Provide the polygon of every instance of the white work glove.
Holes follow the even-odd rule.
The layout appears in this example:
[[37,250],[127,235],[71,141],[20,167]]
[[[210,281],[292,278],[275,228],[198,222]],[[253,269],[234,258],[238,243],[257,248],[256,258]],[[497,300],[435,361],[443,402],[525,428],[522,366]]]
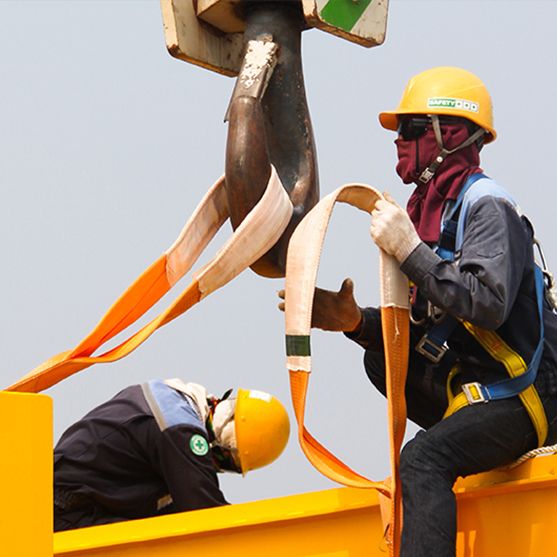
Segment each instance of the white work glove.
[[385,200],[378,200],[372,213],[372,221],[370,229],[371,236],[377,245],[387,253],[394,256],[401,264],[419,244],[421,241],[410,218],[405,210],[401,208],[389,194],[385,193]]

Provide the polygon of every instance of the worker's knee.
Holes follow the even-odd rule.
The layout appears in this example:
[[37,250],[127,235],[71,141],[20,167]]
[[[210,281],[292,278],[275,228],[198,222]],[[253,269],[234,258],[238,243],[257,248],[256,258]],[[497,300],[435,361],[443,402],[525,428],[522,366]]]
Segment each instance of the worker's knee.
[[424,431],[419,431],[415,438],[408,442],[402,450],[400,458],[400,475],[404,492],[410,487],[422,484],[427,485],[437,485],[444,484],[452,486],[456,478],[454,468],[444,454],[443,449],[436,440]]

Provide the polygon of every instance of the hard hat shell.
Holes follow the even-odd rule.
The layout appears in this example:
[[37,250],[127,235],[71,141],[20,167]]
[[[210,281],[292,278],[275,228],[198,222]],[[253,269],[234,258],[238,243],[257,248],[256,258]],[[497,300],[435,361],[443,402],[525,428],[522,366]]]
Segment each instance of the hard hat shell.
[[236,441],[242,472],[244,474],[251,470],[259,468],[271,463],[282,453],[288,441],[290,430],[289,418],[283,405],[278,399],[267,393],[255,390],[238,389],[235,413],[235,423]]
[[410,79],[404,91],[397,110],[387,111],[379,113],[379,121],[384,128],[397,131],[398,125],[398,116],[405,114],[432,114],[452,116],[465,118],[475,123],[489,132],[485,139],[485,144],[494,140],[497,135],[493,125],[493,115],[492,102],[488,91],[483,82],[476,76],[470,72],[456,67],[436,67],[420,73]]

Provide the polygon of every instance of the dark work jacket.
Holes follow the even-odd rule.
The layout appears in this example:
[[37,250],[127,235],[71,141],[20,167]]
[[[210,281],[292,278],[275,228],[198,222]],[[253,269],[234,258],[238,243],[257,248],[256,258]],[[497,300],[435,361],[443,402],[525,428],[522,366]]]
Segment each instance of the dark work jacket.
[[[420,243],[402,264],[401,269],[416,286],[421,297],[427,299],[435,306],[458,318],[483,328],[495,331],[529,364],[538,342],[540,331],[534,279],[534,258],[531,228],[507,200],[486,195],[470,206],[466,218],[462,245],[454,263],[443,260],[425,243]],[[462,326],[458,325],[448,341],[449,347],[461,364],[461,382],[478,381],[485,384],[507,377],[504,367],[492,358]],[[540,394],[557,394],[557,316],[544,300],[544,315],[545,337],[543,355],[535,384]],[[379,309],[368,308],[363,311],[364,319],[360,330],[348,336],[368,350],[383,351]],[[426,330],[423,326],[413,325],[411,333],[412,344],[417,343]]]
[[195,403],[188,397],[157,380],[141,385],[130,386],[105,403],[97,407],[68,429],[62,436],[54,450],[54,473],[55,499],[68,500],[75,506],[97,505],[112,515],[124,518],[140,518],[227,504],[220,489],[216,472],[208,445],[207,431],[199,416]]

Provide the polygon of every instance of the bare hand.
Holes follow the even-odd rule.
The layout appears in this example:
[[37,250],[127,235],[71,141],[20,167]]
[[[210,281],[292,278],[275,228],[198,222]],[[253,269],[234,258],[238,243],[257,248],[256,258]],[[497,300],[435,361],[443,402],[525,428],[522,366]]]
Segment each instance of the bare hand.
[[[313,301],[312,322],[312,327],[318,328],[323,330],[332,331],[353,332],[360,327],[362,317],[362,313],[354,298],[353,291],[354,287],[353,282],[350,278],[346,278],[343,282],[339,291],[335,292],[318,288],[315,288]],[[285,290],[278,291],[279,298],[285,300]],[[277,305],[282,312],[285,308],[285,302],[281,302]]]

